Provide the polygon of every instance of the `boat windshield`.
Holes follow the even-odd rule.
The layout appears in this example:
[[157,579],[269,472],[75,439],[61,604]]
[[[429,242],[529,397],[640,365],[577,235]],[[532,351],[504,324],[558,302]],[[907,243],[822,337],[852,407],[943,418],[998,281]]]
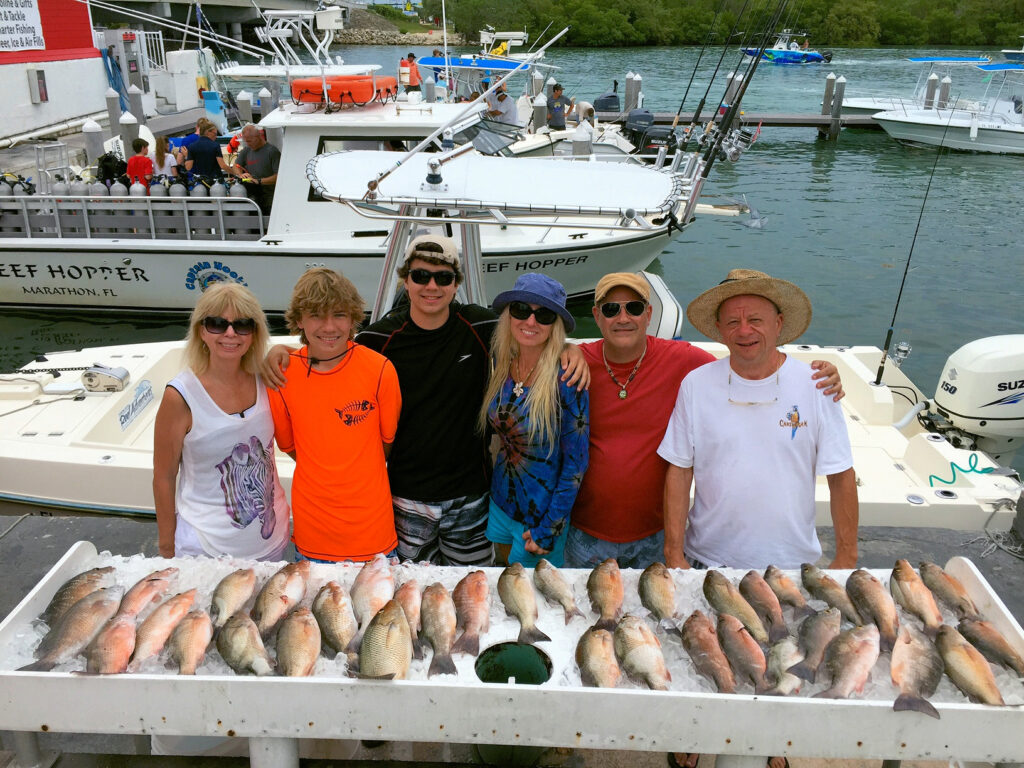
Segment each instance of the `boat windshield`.
[[462,128],[453,135],[456,145],[461,145],[471,142],[477,150],[483,154],[489,155],[508,154],[505,150],[510,145],[519,139],[517,126],[484,119]]

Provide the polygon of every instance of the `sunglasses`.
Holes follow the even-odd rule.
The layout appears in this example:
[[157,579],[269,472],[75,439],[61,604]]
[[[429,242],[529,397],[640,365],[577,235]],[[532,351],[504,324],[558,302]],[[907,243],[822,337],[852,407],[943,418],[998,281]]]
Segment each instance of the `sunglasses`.
[[604,317],[610,319],[614,318],[618,316],[623,305],[628,315],[635,317],[641,316],[647,307],[647,302],[640,300],[633,300],[624,303],[616,302],[607,302],[600,305],[600,310]]
[[514,318],[521,321],[525,321],[532,315],[535,317],[537,322],[542,325],[552,325],[558,317],[555,311],[545,307],[532,308],[528,303],[518,302],[511,302],[508,306],[509,314]]
[[224,334],[230,326],[237,335],[249,335],[254,332],[256,325],[256,321],[252,318],[240,318],[230,321],[222,317],[205,317],[202,322],[202,326],[209,332],[217,335]]
[[448,270],[436,271],[432,271],[424,269],[413,269],[408,273],[413,282],[418,285],[427,285],[432,278],[438,287],[446,287],[452,285],[456,278],[456,273]]

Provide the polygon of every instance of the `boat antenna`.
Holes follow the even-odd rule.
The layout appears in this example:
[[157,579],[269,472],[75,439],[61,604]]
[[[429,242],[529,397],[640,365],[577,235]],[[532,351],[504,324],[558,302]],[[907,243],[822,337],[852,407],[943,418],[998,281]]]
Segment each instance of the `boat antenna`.
[[451,68],[449,58],[449,51],[447,31],[446,8],[445,0],[442,0],[441,4],[442,16],[442,25],[445,67],[445,80],[447,95],[446,99],[452,99],[454,92],[453,83],[451,75]]
[[545,50],[553,44],[569,31],[570,27],[566,26],[547,43],[516,66],[495,82],[476,99],[469,103],[465,108],[449,121],[435,130],[400,158],[390,167],[378,174],[376,178],[368,182],[368,190],[363,200],[370,200],[375,199],[380,182],[396,170],[407,161],[453,125],[475,110],[477,106],[515,74],[541,57]]
[[537,45],[546,33],[551,26],[554,21],[549,21],[548,25],[544,29],[538,37],[536,38],[534,43],[527,52],[528,53],[532,52],[533,48]]
[[[879,386],[881,385],[885,367],[891,345],[898,310],[909,271],[909,267],[922,221],[925,207],[949,126],[955,110],[950,107],[950,113],[943,130],[942,136],[936,150],[936,154],[921,204],[918,218],[912,238],[890,324],[887,330],[884,346],[874,385]],[[949,103],[955,104],[956,100]]]

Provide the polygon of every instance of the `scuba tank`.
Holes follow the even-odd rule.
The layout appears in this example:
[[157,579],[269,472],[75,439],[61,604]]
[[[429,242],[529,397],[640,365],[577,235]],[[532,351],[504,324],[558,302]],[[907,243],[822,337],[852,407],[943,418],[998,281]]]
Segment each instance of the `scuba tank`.
[[175,177],[170,180],[170,184],[168,188],[168,195],[171,197],[184,197],[188,196],[188,189],[183,180],[179,177]]
[[[90,192],[90,186],[78,175],[76,175],[69,185],[68,190],[69,195],[79,197],[88,195]],[[105,185],[102,185],[104,194],[106,193]]]
[[9,174],[3,173],[5,174],[0,175],[0,197],[8,197],[13,195],[13,189]]
[[239,198],[247,198],[247,193],[244,185],[235,179],[229,181],[228,192],[228,196]]
[[133,197],[143,197],[148,195],[148,186],[141,181],[137,180],[130,187],[128,191],[129,195]]
[[209,197],[209,191],[206,185],[206,179],[199,177],[194,180],[193,186],[189,190],[189,197]]
[[31,182],[31,178],[28,179],[18,176],[18,180],[13,186],[13,196],[31,196],[35,194],[35,187]]
[[221,179],[215,179],[212,183],[209,189],[209,197],[228,197],[228,190],[226,182]]
[[58,196],[65,196],[69,194],[69,184],[65,182],[62,176],[56,175],[56,180],[52,186],[50,192],[51,195]]
[[87,191],[90,196],[109,196],[109,190],[106,184],[101,180],[97,179],[87,185]]
[[129,191],[127,187],[119,180],[114,180],[109,187],[109,193],[111,197],[122,196],[127,196]]
[[168,181],[166,177],[162,175],[153,179],[149,187],[149,195],[152,197],[168,197]]

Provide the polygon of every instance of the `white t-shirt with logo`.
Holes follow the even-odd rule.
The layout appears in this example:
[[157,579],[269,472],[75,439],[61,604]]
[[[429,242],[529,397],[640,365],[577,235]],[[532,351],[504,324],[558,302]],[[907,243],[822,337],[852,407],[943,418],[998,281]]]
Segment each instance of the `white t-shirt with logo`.
[[695,496],[685,540],[685,555],[713,566],[762,569],[771,564],[781,568],[798,568],[802,562],[814,562],[822,555],[814,526],[816,476],[839,473],[853,467],[852,454],[841,406],[816,388],[808,365],[788,357],[777,373],[763,380],[749,381],[732,372],[726,357],[696,369],[683,379],[665,436],[657,453],[673,465],[693,468]]

